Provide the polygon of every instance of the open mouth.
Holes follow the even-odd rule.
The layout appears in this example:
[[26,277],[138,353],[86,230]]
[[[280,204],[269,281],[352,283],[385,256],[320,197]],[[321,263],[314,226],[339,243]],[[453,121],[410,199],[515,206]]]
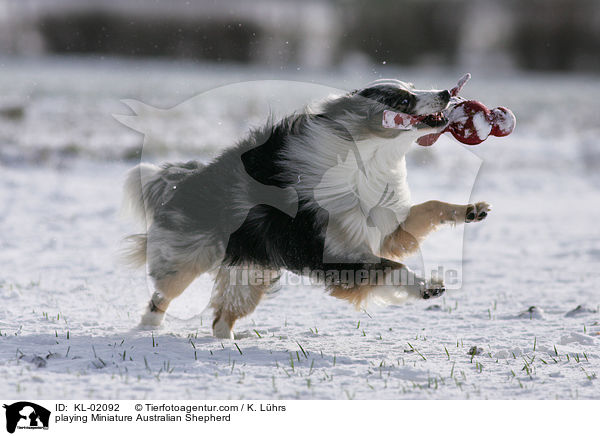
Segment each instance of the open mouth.
[[392,128],[402,130],[407,130],[429,128],[440,128],[445,127],[448,123],[448,119],[443,111],[424,115],[413,115],[404,113],[385,110],[383,116],[382,126],[385,128]]
[[437,132],[423,135],[416,140],[417,144],[424,146],[430,146],[441,136],[449,122],[449,120],[443,111],[424,115],[411,115],[399,112],[385,110],[383,114],[382,126],[385,128],[390,128],[402,130],[406,130],[432,128],[437,129]]
[[449,121],[447,117],[441,112],[426,115],[422,118],[416,128],[436,128],[440,129],[435,133],[431,133],[420,137],[416,140],[416,143],[422,146],[430,146],[434,144],[444,131],[442,128],[448,125]]
[[417,128],[424,128],[428,127],[433,128],[441,127],[445,126],[448,122],[447,117],[441,112],[436,112],[438,113],[429,114],[418,117]]

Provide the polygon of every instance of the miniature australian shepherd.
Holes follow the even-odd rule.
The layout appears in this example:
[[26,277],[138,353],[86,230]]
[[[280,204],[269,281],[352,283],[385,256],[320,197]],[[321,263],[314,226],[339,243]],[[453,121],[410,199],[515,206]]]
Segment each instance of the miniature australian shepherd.
[[[276,288],[283,270],[306,276],[325,287],[332,296],[344,299],[360,307],[371,301],[387,304],[398,304],[411,299],[427,299],[441,295],[445,290],[442,281],[422,279],[399,261],[418,250],[422,240],[440,225],[482,221],[487,215],[490,206],[485,202],[461,205],[433,201],[412,205],[408,186],[405,155],[414,141],[422,136],[441,131],[448,123],[442,111],[448,107],[451,96],[448,90],[416,90],[412,85],[396,80],[379,80],[362,89],[326,99],[316,105],[250,132],[247,137],[207,164],[195,162],[165,164],[160,167],[143,163],[129,171],[125,185],[125,198],[134,212],[146,222],[146,233],[129,236],[126,256],[131,265],[146,265],[156,287],[141,321],[142,325],[155,326],[160,324],[171,301],[183,292],[198,275],[209,271],[216,276],[209,306],[214,310],[213,335],[219,338],[233,338],[234,323],[254,310],[263,296]],[[405,130],[387,129],[381,125],[385,109],[421,116],[421,121]]]

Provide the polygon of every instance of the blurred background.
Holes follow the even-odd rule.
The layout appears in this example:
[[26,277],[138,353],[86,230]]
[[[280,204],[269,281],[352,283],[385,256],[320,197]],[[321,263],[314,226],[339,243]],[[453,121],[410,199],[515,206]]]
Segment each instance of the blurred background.
[[37,56],[50,54],[134,57],[154,57],[212,62],[231,62],[277,68],[313,68],[318,69],[374,63],[429,66],[460,65],[467,68],[519,68],[529,70],[575,71],[600,71],[600,3],[595,0],[381,0],[370,2],[347,0],[259,0],[251,2],[240,0],[3,0],[0,4],[0,52],[6,55]]
[[[475,77],[465,90],[465,97],[477,97],[489,106],[504,105],[516,111],[521,126],[537,126],[545,129],[556,120],[545,116],[550,106],[564,129],[596,131],[600,123],[597,105],[600,58],[600,4],[597,0],[387,0],[364,2],[349,0],[259,0],[251,2],[237,0],[0,0],[0,159],[36,161],[85,154],[108,158],[132,158],[140,155],[140,136],[117,124],[111,114],[128,112],[118,99],[136,99],[161,108],[171,108],[193,96],[222,85],[253,80],[289,80],[329,86],[346,91],[381,77],[399,77],[422,87],[449,88],[467,70]],[[177,123],[155,131],[155,142],[163,143],[153,151],[167,153],[184,149],[195,153],[222,148],[245,131],[248,125],[264,121],[265,111],[261,104],[248,105],[248,111],[229,118],[220,110],[181,114]],[[276,97],[298,107],[308,102],[302,95]],[[230,121],[227,131],[212,135],[205,129],[226,122]],[[248,95],[234,103],[247,102],[255,97]],[[585,155],[596,159],[593,149]],[[571,104],[563,96],[569,91]],[[224,108],[222,100],[214,105]]]

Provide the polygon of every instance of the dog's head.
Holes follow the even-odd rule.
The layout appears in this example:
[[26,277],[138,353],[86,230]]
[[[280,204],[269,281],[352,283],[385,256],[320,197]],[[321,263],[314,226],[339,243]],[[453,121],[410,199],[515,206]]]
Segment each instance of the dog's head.
[[[323,107],[322,115],[333,121],[341,123],[354,140],[368,139],[370,137],[395,138],[401,135],[410,135],[415,139],[420,136],[439,131],[449,123],[441,112],[448,106],[451,96],[448,90],[416,90],[413,85],[394,79],[377,80],[363,88],[329,100]],[[400,130],[384,128],[382,122],[384,109],[416,116],[425,116],[409,130]]]

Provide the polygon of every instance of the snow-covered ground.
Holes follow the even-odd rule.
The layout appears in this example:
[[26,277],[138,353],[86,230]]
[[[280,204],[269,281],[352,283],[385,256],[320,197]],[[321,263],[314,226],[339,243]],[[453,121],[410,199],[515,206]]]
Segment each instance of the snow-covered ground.
[[[2,61],[0,71],[0,199],[3,209],[0,219],[0,387],[3,397],[35,398],[165,398],[399,399],[600,398],[597,375],[600,371],[600,295],[596,287],[600,277],[600,231],[598,227],[600,196],[600,146],[599,81],[593,77],[508,75],[496,77],[474,76],[462,95],[478,98],[491,107],[504,104],[517,114],[518,128],[509,138],[494,138],[468,149],[445,137],[429,150],[415,149],[409,163],[409,177],[415,202],[432,198],[450,201],[487,200],[494,209],[485,222],[464,227],[461,289],[450,289],[443,298],[361,312],[313,287],[289,285],[261,303],[254,313],[237,324],[235,342],[212,339],[209,313],[203,313],[212,286],[209,278],[201,277],[172,305],[164,325],[156,331],[137,330],[140,313],[151,292],[143,271],[128,271],[116,261],[120,238],[136,229],[132,223],[119,216],[122,176],[134,162],[143,137],[116,121],[111,114],[129,114],[120,99],[137,99],[166,109],[219,85],[255,79],[273,79],[272,73],[231,68],[210,69],[149,63],[115,64],[61,60],[41,64]],[[242,133],[248,122],[259,122],[265,108],[250,87],[246,95],[236,98],[202,99],[156,120],[158,138],[144,150],[145,157],[156,161],[194,154],[204,160]],[[349,89],[398,71],[379,72],[322,74],[281,73],[279,78]],[[460,264],[460,229],[444,228],[426,244],[422,258]],[[406,70],[400,76],[422,87],[450,87],[461,72],[432,73]],[[284,106],[309,97],[293,94]]]

